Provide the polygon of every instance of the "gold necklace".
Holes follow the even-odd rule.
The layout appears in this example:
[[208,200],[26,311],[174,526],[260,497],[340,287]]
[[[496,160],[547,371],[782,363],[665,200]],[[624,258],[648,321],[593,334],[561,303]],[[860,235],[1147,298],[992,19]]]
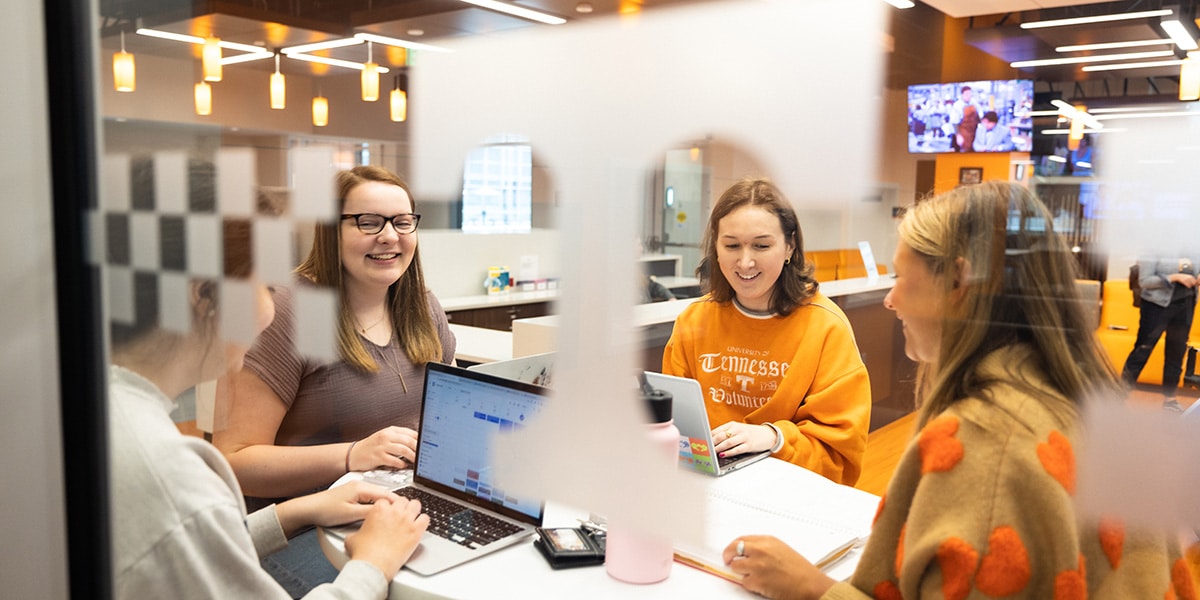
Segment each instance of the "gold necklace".
[[[384,362],[399,378],[404,392],[408,394],[408,391],[405,380],[399,367],[399,360],[397,357],[395,365],[387,359],[387,354],[395,354],[395,350],[390,339],[388,346],[385,348],[381,348],[380,354]],[[393,333],[393,338],[395,337]]]
[[355,322],[359,325],[361,334],[366,335],[369,330],[372,329],[383,321],[387,316],[386,310],[383,315],[375,322],[371,325],[367,327],[363,327],[361,323],[355,315]]

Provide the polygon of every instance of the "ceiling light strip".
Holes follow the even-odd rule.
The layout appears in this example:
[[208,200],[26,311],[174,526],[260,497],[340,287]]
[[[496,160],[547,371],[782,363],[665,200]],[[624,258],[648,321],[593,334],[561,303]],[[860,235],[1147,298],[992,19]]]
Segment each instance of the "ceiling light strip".
[[264,50],[260,48],[259,52],[243,54],[229,57],[223,57],[220,61],[222,65],[226,65],[235,64],[270,58],[274,56],[272,52]]
[[1160,27],[1168,34],[1173,42],[1180,48],[1187,51],[1200,49],[1200,47],[1182,22],[1177,20],[1164,20],[1160,23]]
[[1171,59],[1173,60],[1136,62],[1105,65],[1091,65],[1082,67],[1082,71],[1089,72],[1119,70],[1128,69],[1151,68],[1174,66],[1178,66],[1183,63],[1183,59]]
[[[205,38],[189,35],[144,28],[139,28],[136,33],[144,36],[200,45],[204,44]],[[222,40],[217,44],[222,48],[251,53],[266,53],[269,57],[272,53],[261,47]]]
[[[1039,131],[1039,134],[1046,135],[1069,135],[1070,129],[1045,129]],[[1085,128],[1083,131],[1084,134],[1111,133],[1122,131],[1125,131],[1122,129],[1091,129]]]
[[484,8],[539,22],[546,24],[557,25],[565,23],[565,19],[529,9],[493,0],[460,0],[460,1]]
[[[284,53],[288,58],[305,61],[330,65],[359,70],[364,70],[364,65],[360,63],[338,59],[316,56],[300,53]],[[386,67],[380,66],[376,68],[379,73],[385,73],[389,71]]]
[[1090,127],[1097,129],[1103,128],[1103,125],[1091,115],[1085,111],[1081,110],[1070,104],[1060,99],[1054,99],[1049,102],[1059,109],[1059,114],[1073,121],[1077,120]]
[[280,52],[286,55],[311,52],[319,50],[329,49],[361,44],[365,41],[352,37],[350,38],[342,38],[321,42],[299,45],[281,49]]
[[262,47],[221,40],[218,44],[221,48],[236,50],[253,53],[260,53],[265,52],[271,56],[271,52]]
[[364,41],[368,41],[393,46],[416,50],[425,50],[439,52],[451,52],[451,50],[436,46],[368,33],[355,33],[354,38]]
[[1152,111],[1158,112],[1163,111],[1175,110],[1177,106],[1171,105],[1145,105],[1141,106],[1114,107],[1106,108],[1091,108],[1088,112],[1094,115],[1118,113],[1145,112]]
[[1112,42],[1078,45],[1060,46],[1055,48],[1055,51],[1061,53],[1115,49],[1175,44],[1174,41],[1162,39],[1149,39],[1147,40],[1141,40],[1118,42]]
[[140,35],[188,43],[199,44],[203,44],[204,39],[200,37],[150,29],[140,28],[135,31]]
[[1032,60],[1011,62],[1010,66],[1014,68],[1021,68],[1096,62],[1102,62],[1151,58],[1160,58],[1174,56],[1173,50],[1162,50],[1160,51],[1151,51],[1111,54]]
[[1103,15],[1031,22],[1020,24],[1020,28],[1025,29],[1045,28],[1116,21],[1147,18],[1165,16],[1173,14],[1170,9],[1161,9],[1128,13]]
[[1122,119],[1153,118],[1190,117],[1196,117],[1200,116],[1200,112],[1186,111],[1166,111],[1162,112],[1149,112],[1121,114],[1113,114],[1095,117],[1099,119],[1106,121]]

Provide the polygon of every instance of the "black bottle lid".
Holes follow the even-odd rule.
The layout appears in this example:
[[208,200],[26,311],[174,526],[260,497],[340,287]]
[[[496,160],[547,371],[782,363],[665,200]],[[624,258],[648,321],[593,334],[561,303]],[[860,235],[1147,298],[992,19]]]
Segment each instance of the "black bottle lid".
[[673,395],[666,391],[657,389],[643,390],[643,397],[650,414],[650,422],[655,424],[670,422],[673,416]]

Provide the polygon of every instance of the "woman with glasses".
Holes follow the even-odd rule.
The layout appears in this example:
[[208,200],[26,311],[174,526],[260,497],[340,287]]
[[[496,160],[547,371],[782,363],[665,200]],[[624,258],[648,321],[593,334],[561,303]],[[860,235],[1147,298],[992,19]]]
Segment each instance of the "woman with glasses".
[[[261,568],[259,557],[289,546],[288,537],[314,523],[329,526],[363,520],[361,528],[345,540],[352,557],[334,583],[315,590],[309,598],[385,598],[389,583],[419,542],[429,522],[419,506],[376,485],[358,481],[269,506],[248,515],[235,476],[221,454],[206,441],[180,434],[169,413],[177,407],[175,399],[197,384],[241,368],[248,344],[230,339],[223,328],[222,314],[236,314],[249,323],[243,334],[256,335],[273,319],[274,309],[267,287],[258,283],[251,270],[251,223],[226,219],[223,226],[224,278],[188,281],[181,309],[186,310],[185,333],[160,319],[160,303],[171,304],[163,290],[163,273],[138,271],[128,305],[132,319],[112,321],[108,406],[113,595],[117,598],[285,598],[284,589]],[[212,165],[195,162],[189,181],[192,191],[212,196]],[[224,296],[225,283],[252,289],[250,297]],[[164,245],[181,244],[182,239],[166,237]]]
[[[420,217],[405,181],[381,167],[363,166],[339,173],[337,180],[341,218],[334,224],[318,224],[311,253],[297,269],[300,285],[335,289],[339,300],[335,322],[339,361],[326,362],[302,355],[296,348],[296,328],[324,326],[299,320],[294,310],[292,291],[280,288],[275,295],[277,317],[247,354],[244,371],[224,379],[218,387],[218,406],[228,410],[228,424],[214,432],[213,441],[229,460],[252,507],[325,488],[349,471],[410,467],[414,460],[425,362],[451,363],[455,353],[455,340],[442,307],[425,285],[421,268],[416,230]],[[263,565],[297,596],[336,575],[321,553],[313,531],[284,551],[265,560]]]

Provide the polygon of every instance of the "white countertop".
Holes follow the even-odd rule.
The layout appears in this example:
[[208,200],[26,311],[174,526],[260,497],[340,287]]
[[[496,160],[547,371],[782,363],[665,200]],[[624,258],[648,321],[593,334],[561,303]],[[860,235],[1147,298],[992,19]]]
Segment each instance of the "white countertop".
[[669,289],[674,289],[684,287],[694,287],[700,285],[700,280],[695,277],[667,276],[655,276],[654,280],[663,285]]
[[456,349],[455,358],[475,363],[485,363],[513,359],[512,346],[512,332],[475,327],[451,323],[449,327],[456,337]]
[[[632,306],[634,327],[643,327],[662,323],[673,322],[684,309],[699,298],[689,298],[678,300],[637,305]],[[894,284],[894,279],[886,274],[873,281],[866,277],[824,282],[820,283],[820,292],[831,298],[848,295],[890,289]],[[548,316],[514,320],[514,332],[518,332],[518,325],[526,326],[557,327],[558,315],[546,315]]]
[[[560,290],[554,289],[535,291],[511,291],[499,294],[438,298],[445,311],[465,310],[552,301],[559,300]],[[833,298],[843,295],[887,289],[891,288],[894,282],[890,275],[883,275],[873,282],[867,277],[821,282],[820,291],[828,297]],[[640,325],[659,322],[657,315],[664,310],[648,308],[664,303],[655,303],[635,306],[635,321]],[[670,288],[684,286],[699,285],[699,279],[692,277],[656,277],[656,280]],[[673,320],[684,307],[673,307],[679,309],[671,314],[669,320]],[[641,317],[642,313],[646,313],[647,317]],[[667,308],[666,313],[672,312]]]
[[527,291],[512,291],[496,294],[484,294],[473,296],[467,296],[444,298],[438,298],[445,311],[465,310],[541,302],[554,301],[559,298],[559,289],[551,290]]

